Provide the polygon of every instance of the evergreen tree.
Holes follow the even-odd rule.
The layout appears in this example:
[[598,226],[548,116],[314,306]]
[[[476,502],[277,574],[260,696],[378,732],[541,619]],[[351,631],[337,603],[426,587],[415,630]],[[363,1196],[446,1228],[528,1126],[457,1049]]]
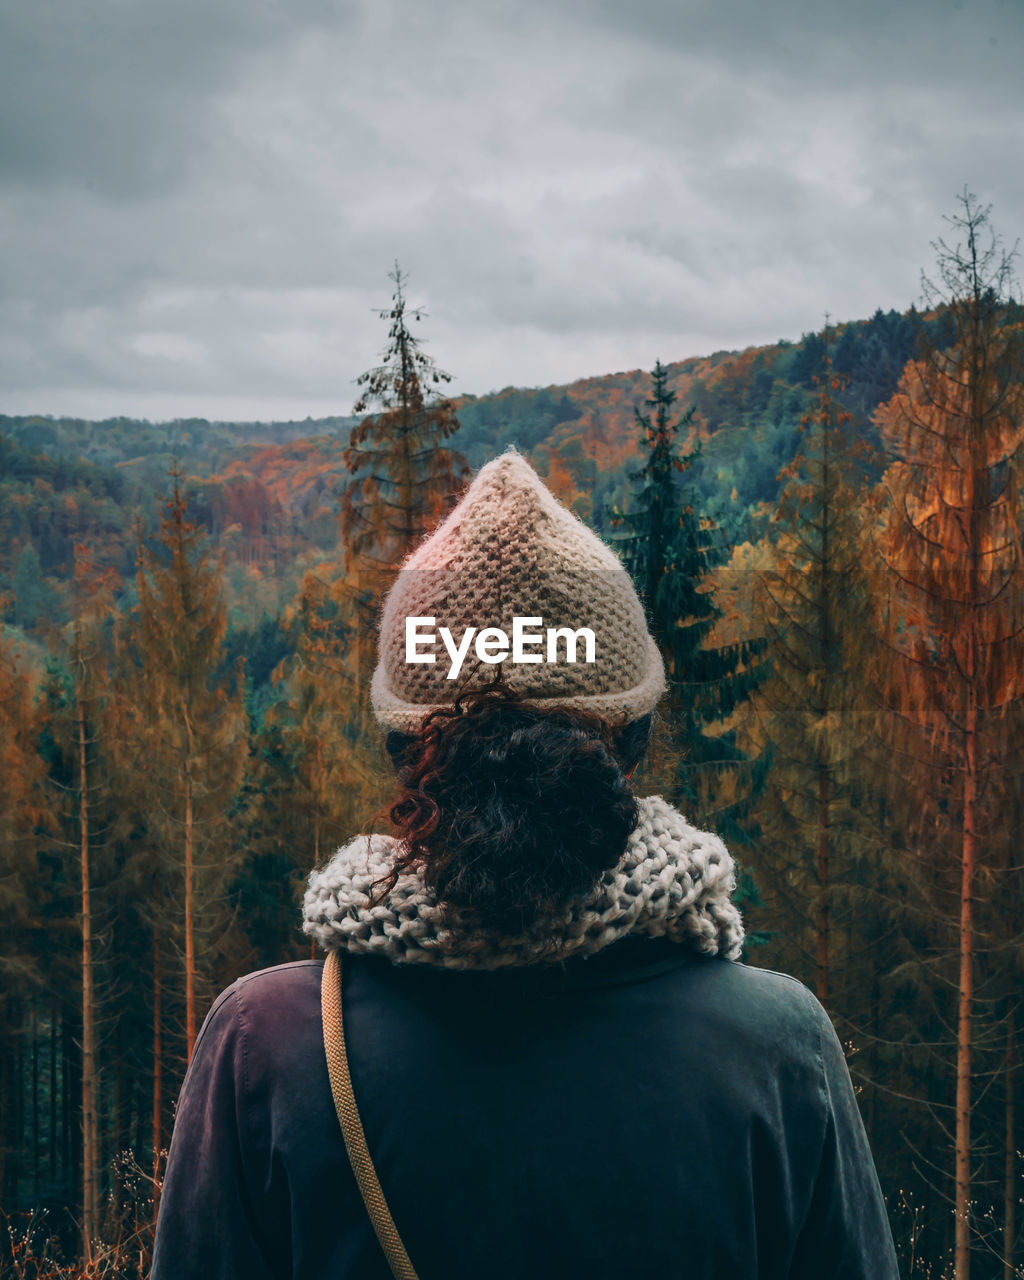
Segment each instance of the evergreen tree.
[[97,1053],[97,1016],[93,850],[97,781],[93,757],[108,679],[100,653],[104,620],[110,609],[113,575],[100,573],[84,545],[75,546],[75,568],[72,592],[72,618],[69,651],[74,719],[74,753],[77,788],[77,842],[79,863],[80,899],[82,1018],[81,1061],[82,1135],[82,1230],[85,1262],[91,1266],[99,1222],[101,1167],[99,1120],[100,1081]]
[[4,921],[0,936],[0,1196],[7,1205],[16,1198],[25,1143],[23,1129],[23,1056],[25,1041],[25,1014],[30,994],[39,990],[45,971],[45,958],[35,944],[42,889],[36,835],[46,818],[42,792],[43,768],[37,751],[38,715],[33,703],[31,681],[13,649],[0,632],[0,866],[0,917]]
[[[119,694],[110,625],[116,575],[97,566],[86,546],[76,543],[68,603],[70,621],[55,640],[41,692],[42,750],[48,766],[48,806],[51,829],[40,842],[40,857],[49,875],[49,892],[40,913],[47,922],[46,982],[53,1001],[48,1011],[53,1037],[57,1020],[75,1037],[75,1053],[63,1055],[66,1078],[74,1077],[74,1177],[86,1265],[97,1265],[105,1192],[113,1192],[111,1158],[125,1147],[129,1047],[123,1038],[133,1019],[120,1008],[138,970],[136,952],[121,969],[114,953],[123,931],[122,899],[119,890],[122,824],[138,769],[134,761],[130,778],[115,769],[119,729],[116,704]],[[125,1048],[125,1054],[103,1052],[105,1039]],[[55,1088],[56,1049],[52,1050],[49,1089]],[[66,1195],[75,1196],[69,1169]],[[50,1125],[50,1142],[55,1142],[56,1121]]]
[[58,606],[57,595],[49,581],[44,578],[39,555],[33,543],[29,542],[22,547],[12,578],[12,590],[14,605],[14,620],[16,625],[25,629],[34,629],[42,622],[51,622]]
[[865,737],[863,689],[857,677],[865,659],[869,635],[863,625],[869,590],[861,552],[861,503],[856,492],[857,462],[844,431],[850,417],[834,397],[842,385],[830,366],[827,328],[818,344],[822,353],[816,404],[803,420],[802,452],[782,471],[786,482],[775,516],[777,530],[772,567],[759,575],[757,614],[768,644],[771,675],[752,697],[758,739],[771,750],[772,764],[759,813],[762,835],[758,852],[767,923],[780,930],[781,967],[809,981],[820,1000],[834,1010],[845,1005],[835,983],[850,971],[842,962],[849,956],[853,918],[863,925],[863,902],[850,912],[849,895],[854,886],[857,836],[863,833],[863,797],[857,795],[854,767]]
[[304,852],[301,862],[305,874],[350,834],[374,789],[373,775],[359,741],[360,723],[353,713],[357,704],[353,691],[358,677],[357,658],[360,648],[351,626],[343,620],[337,602],[317,574],[306,574],[289,618],[295,642],[294,655],[279,668],[287,696],[275,705],[271,720],[287,754],[289,775],[292,783],[290,803],[302,817],[298,848]]
[[859,339],[858,326],[853,323],[849,323],[844,326],[840,335],[834,344],[834,348],[831,358],[832,367],[836,374],[845,376],[852,375],[856,366],[859,355]]
[[816,333],[811,333],[804,336],[793,362],[791,373],[792,381],[810,387],[816,385],[827,350],[827,339]]
[[748,838],[743,826],[751,801],[762,785],[766,760],[749,760],[737,743],[735,729],[724,725],[757,684],[762,675],[763,640],[714,645],[709,642],[720,615],[708,577],[723,556],[710,521],[697,514],[678,480],[700,451],[678,454],[677,435],[692,421],[693,409],[673,421],[674,391],[667,386],[667,371],[658,361],[653,372],[652,394],[645,400],[649,413],[634,408],[642,465],[630,475],[634,488],[630,511],[613,513],[613,523],[626,527],[622,542],[624,561],[644,601],[651,630],[663,654],[670,689],[666,713],[672,755],[664,761],[656,749],[649,768],[686,807],[692,818],[717,830],[729,841],[742,843]]
[[[182,916],[186,1056],[190,1059],[198,1025],[196,936],[198,911],[202,905],[215,912],[224,883],[230,840],[224,829],[224,816],[243,774],[246,758],[244,739],[246,721],[238,672],[223,673],[221,658],[226,627],[221,570],[205,548],[205,534],[189,518],[180,472],[172,471],[172,496],[166,501],[157,538],[140,539],[133,637],[138,667],[141,721],[139,727],[145,740],[151,779],[169,821],[168,842],[179,850],[183,889]],[[204,901],[197,903],[196,873],[203,873]],[[202,843],[213,844],[217,852],[197,861]]]
[[[323,629],[310,636],[300,661],[314,682],[309,691],[321,695],[321,709],[306,705],[301,720],[311,726],[322,715],[334,715],[333,708],[348,708],[347,731],[352,743],[350,764],[361,778],[378,772],[377,731],[368,708],[368,693],[374,660],[375,623],[384,595],[402,561],[454,504],[468,471],[464,458],[445,443],[459,428],[453,402],[437,392],[452,377],[436,365],[410,330],[410,321],[420,323],[426,312],[408,307],[404,292],[406,278],[397,263],[389,277],[395,283],[391,306],[377,313],[388,322],[388,342],[379,364],[356,379],[363,391],[353,411],[368,414],[352,431],[342,457],[351,478],[341,500],[340,529],[344,560],[341,572],[324,563],[318,568],[315,582],[305,581],[297,611],[311,625],[319,609],[309,609],[310,592],[330,603],[326,611],[334,616],[335,635],[329,639]],[[332,659],[342,634],[347,638],[344,662]],[[317,789],[312,772],[306,778]],[[316,755],[303,757],[312,764]]]
[[[677,394],[667,386],[668,371],[657,361],[652,374],[652,394],[644,402],[653,413],[642,413],[634,406],[634,418],[640,434],[640,449],[644,465],[629,474],[634,487],[630,512],[615,514],[614,523],[629,530],[622,542],[625,563],[644,602],[650,625],[668,633],[672,628],[678,586],[672,580],[683,521],[681,488],[675,477],[687,469],[698,454],[700,447],[681,457],[676,450],[679,431],[691,425],[695,411],[692,406],[677,422],[669,419]],[[698,565],[698,581],[704,577],[711,566],[707,553]],[[701,617],[713,615],[712,601],[701,602]],[[694,613],[695,600],[692,594],[688,600],[690,616]]]
[[440,369],[409,330],[409,319],[418,323],[425,314],[421,309],[408,309],[403,289],[406,280],[397,263],[389,276],[395,287],[391,305],[378,313],[389,322],[388,341],[381,363],[356,379],[363,391],[353,410],[356,414],[378,408],[351,431],[343,462],[353,477],[344,493],[341,509],[341,528],[347,568],[360,561],[364,567],[387,571],[398,565],[453,503],[468,472],[463,457],[444,444],[459,428],[453,402],[436,392],[436,388],[451,381],[451,375]]

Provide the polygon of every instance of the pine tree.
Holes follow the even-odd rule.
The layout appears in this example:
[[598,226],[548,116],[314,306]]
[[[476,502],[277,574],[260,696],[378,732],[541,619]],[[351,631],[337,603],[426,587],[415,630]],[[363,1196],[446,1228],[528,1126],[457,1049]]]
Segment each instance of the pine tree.
[[[341,499],[340,521],[343,566],[321,565],[303,583],[295,611],[304,621],[305,637],[294,673],[293,696],[305,705],[295,708],[308,729],[344,708],[344,734],[352,745],[341,754],[350,773],[364,780],[379,770],[376,727],[369,712],[368,693],[375,655],[375,626],[382,600],[402,561],[454,504],[469,470],[462,455],[444,443],[460,428],[452,401],[437,392],[452,379],[422,348],[422,342],[410,331],[410,321],[420,323],[426,312],[408,307],[404,291],[406,277],[397,264],[389,277],[395,285],[391,305],[377,313],[388,322],[388,342],[379,364],[356,379],[363,391],[353,411],[368,414],[351,432],[343,458],[351,478]],[[331,782],[333,764],[317,778],[316,751],[301,748],[311,798]],[[344,635],[346,652],[339,662],[337,649]],[[307,680],[306,695],[298,687]]]
[[279,669],[288,696],[274,707],[271,724],[287,746],[291,787],[290,803],[301,813],[304,839],[309,841],[308,856],[301,861],[306,872],[350,833],[374,791],[373,771],[368,767],[366,746],[359,741],[360,723],[353,713],[357,703],[354,692],[359,674],[359,658],[362,640],[343,619],[336,600],[317,574],[309,573],[304,579],[295,603],[288,616],[295,643],[294,656]]
[[[669,580],[675,565],[681,526],[682,494],[675,477],[686,470],[697,456],[700,448],[680,457],[677,451],[677,436],[690,425],[695,411],[692,407],[676,422],[669,421],[677,393],[667,387],[668,371],[657,361],[652,374],[652,394],[644,401],[652,413],[641,414],[639,407],[634,407],[635,424],[639,429],[643,465],[629,476],[634,486],[630,511],[626,514],[616,513],[614,521],[629,531],[622,541],[625,562],[646,606],[649,622],[665,631],[670,630],[674,619],[672,613],[676,588]],[[710,567],[710,559],[705,559],[699,566],[699,576],[703,579]],[[702,617],[713,613],[713,603],[702,602]]]
[[100,571],[84,545],[75,544],[69,651],[74,727],[74,753],[77,797],[77,840],[79,856],[82,1002],[81,1019],[82,1177],[83,1196],[82,1229],[85,1262],[90,1266],[99,1225],[101,1161],[99,1122],[100,1081],[97,1054],[97,1016],[92,828],[95,818],[96,773],[90,766],[105,694],[106,675],[100,653],[104,621],[110,610],[114,575]]
[[[642,465],[629,476],[635,488],[630,511],[613,513],[612,522],[627,530],[621,540],[624,561],[644,601],[651,630],[662,651],[670,688],[667,710],[672,755],[665,784],[683,803],[696,821],[715,827],[729,842],[746,842],[744,823],[751,801],[763,783],[765,760],[750,760],[738,745],[734,728],[722,728],[762,678],[763,640],[753,640],[715,646],[708,642],[720,615],[708,577],[723,556],[710,521],[698,514],[677,479],[699,455],[699,448],[682,455],[677,452],[677,435],[692,421],[693,409],[674,422],[671,417],[677,393],[667,386],[668,371],[658,362],[653,372],[652,394],[645,401],[650,413],[634,408]],[[650,770],[666,770],[656,751]],[[717,735],[706,731],[717,724]]]
[[202,530],[189,519],[180,471],[174,471],[157,538],[139,540],[137,584],[139,601],[134,614],[134,644],[139,671],[141,730],[146,737],[151,780],[162,797],[173,834],[168,839],[179,847],[183,889],[182,920],[184,975],[186,1056],[190,1060],[197,1029],[197,872],[204,872],[206,906],[214,910],[225,879],[229,842],[220,831],[218,853],[197,863],[198,838],[223,825],[224,813],[240,782],[246,759],[244,739],[246,724],[239,674],[220,670],[227,617],[222,592],[222,567],[211,560]]
[[31,678],[14,650],[0,631],[0,863],[0,916],[4,922],[0,937],[0,1195],[8,1205],[16,1196],[23,1137],[21,1130],[20,1065],[24,1036],[25,993],[38,990],[42,982],[44,957],[35,945],[41,891],[36,834],[47,822],[42,788],[43,768],[37,749],[38,714],[33,702]]
[[849,894],[854,878],[854,843],[861,825],[862,797],[857,796],[854,765],[865,737],[863,690],[856,677],[865,659],[869,635],[862,625],[870,589],[862,560],[862,506],[855,488],[859,460],[844,433],[851,418],[835,398],[843,383],[831,370],[827,326],[818,343],[821,361],[816,402],[802,421],[802,450],[782,472],[786,482],[775,516],[777,530],[772,567],[759,575],[757,614],[769,646],[770,676],[752,698],[760,740],[771,748],[772,764],[759,814],[762,831],[758,857],[766,872],[757,878],[764,887],[766,921],[781,926],[787,970],[810,980],[823,1004],[835,995],[835,975],[844,971],[836,956],[838,924],[849,940],[851,920],[834,920],[841,893]]
[[58,597],[49,580],[44,577],[39,554],[33,542],[26,542],[22,548],[12,575],[13,612],[15,624],[24,629],[30,630],[52,621],[59,608]]
[[1024,696],[1024,571],[1020,551],[1022,529],[1018,505],[1024,474],[1024,335],[1012,304],[1012,261],[991,229],[988,210],[965,190],[952,223],[958,242],[936,241],[938,282],[925,278],[925,300],[939,311],[934,337],[923,332],[921,357],[906,367],[896,396],[879,411],[879,426],[895,458],[884,479],[887,498],[879,549],[889,587],[884,619],[884,679],[893,759],[904,763],[917,814],[906,812],[907,832],[924,846],[917,860],[917,881],[940,920],[948,920],[951,948],[935,948],[936,980],[955,989],[955,1280],[968,1280],[975,1219],[972,1215],[972,1088],[977,1050],[978,978],[993,939],[985,937],[994,901],[1018,888],[1005,874],[1007,830],[993,801],[1009,792],[1005,768],[1019,750]]
[[363,391],[353,410],[358,414],[377,408],[352,430],[343,459],[353,477],[344,493],[341,510],[341,527],[347,569],[357,563],[366,568],[387,571],[397,566],[453,503],[469,471],[462,456],[444,444],[459,428],[453,402],[434,390],[453,379],[422,348],[422,342],[410,332],[409,319],[418,323],[426,313],[419,309],[408,309],[403,290],[406,278],[397,264],[389,276],[395,287],[391,305],[377,313],[389,322],[388,341],[381,363],[356,379]]

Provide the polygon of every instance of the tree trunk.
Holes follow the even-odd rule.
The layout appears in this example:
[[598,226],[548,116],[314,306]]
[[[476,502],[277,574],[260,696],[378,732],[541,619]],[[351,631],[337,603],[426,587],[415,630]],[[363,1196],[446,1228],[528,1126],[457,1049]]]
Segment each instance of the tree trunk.
[[38,1029],[37,1010],[33,999],[31,1006],[30,1021],[32,1092],[32,1130],[33,1170],[32,1175],[33,1201],[38,1202],[40,1183],[40,1087]]
[[83,1113],[81,1087],[82,1083],[81,1028],[79,1024],[81,1005],[76,999],[65,1010],[63,1026],[63,1049],[66,1066],[65,1080],[66,1094],[65,1117],[65,1136],[69,1189],[75,1186],[84,1187],[83,1170],[83,1133],[81,1118]]
[[122,1137],[123,1093],[123,1056],[120,1029],[120,1024],[115,1030],[114,1056],[112,1094],[110,1105],[108,1130],[110,1137],[108,1148],[115,1160],[123,1150]]
[[[314,867],[319,867],[320,863],[320,839],[321,809],[318,801],[315,812],[314,829]],[[316,944],[315,940],[311,939],[310,950],[310,959],[316,960]]]
[[1015,1013],[1012,1004],[1007,1023],[1007,1041],[1005,1065],[1005,1156],[1004,1179],[1004,1280],[1013,1280],[1017,1273],[1014,1266],[1016,1227],[1016,1206],[1018,1191],[1016,1171],[1017,1161],[1015,1135],[1015,1099],[1014,1094],[1016,1070]]
[[13,1184],[16,1196],[21,1193],[24,1176],[25,1154],[25,1095],[26,1091],[25,1074],[25,1052],[23,1031],[24,1023],[24,1008],[19,1000],[16,1007],[19,1032],[16,1042],[14,1083],[15,1087],[15,1094],[13,1110],[14,1118],[14,1134],[15,1144],[12,1161],[13,1169]]
[[55,1185],[58,1175],[58,1115],[57,1028],[58,1012],[56,1004],[51,1002],[49,1025],[49,1182]]
[[[96,1078],[94,986],[88,811],[88,786],[85,717],[81,673],[80,673],[76,713],[78,738],[79,808],[81,896],[82,979],[82,1051],[81,1071],[82,1115],[82,1212],[83,1255],[87,1266],[92,1264],[92,1249],[98,1226],[97,1082]],[[80,637],[76,637],[78,663],[82,663]]]
[[955,1125],[955,1223],[954,1268],[955,1280],[970,1280],[970,1217],[971,1173],[970,1169],[973,970],[973,886],[975,862],[975,820],[977,785],[977,704],[974,683],[974,644],[972,635],[969,640],[967,707],[965,725],[965,759],[964,772],[960,903],[958,1025],[957,1039]]
[[[11,1115],[9,1073],[10,1059],[9,1055],[10,1041],[8,1037],[0,1035],[0,1205],[11,1203],[7,1181],[8,1171],[7,1152],[10,1145],[9,1120]],[[0,997],[0,1032],[9,1028],[7,1002]]]
[[[817,810],[818,842],[816,861],[818,888],[817,927],[817,969],[816,992],[818,1000],[824,1005],[828,998],[829,962],[830,941],[829,936],[830,812],[830,766],[828,742],[826,737],[819,757]],[[829,533],[830,519],[834,510],[834,495],[830,474],[828,421],[822,423],[821,520],[822,533],[821,552],[821,574],[819,604],[819,637],[824,678],[822,683],[820,713],[823,723],[827,723],[829,708],[829,680],[833,675],[831,659],[832,647],[830,630],[831,610],[830,590],[831,586]]]
[[881,1017],[880,967],[877,957],[877,949],[872,958],[872,971],[870,1005],[871,1048],[870,1052],[871,1070],[871,1087],[868,1093],[866,1125],[873,1142],[877,1141],[877,1118],[881,1055],[879,1045]]
[[829,904],[828,900],[829,860],[829,781],[827,764],[819,765],[818,788],[818,844],[816,860],[816,869],[818,885],[818,896],[816,930],[817,938],[817,969],[816,992],[818,1000],[824,1005],[828,998],[829,936]]
[[73,1186],[76,1169],[73,1126],[72,1122],[73,1108],[72,1098],[73,1086],[72,1081],[71,1040],[66,1009],[62,1009],[61,1020],[61,1078],[62,1084],[61,1107],[61,1126],[62,1140],[61,1144],[63,1183],[68,1186]]
[[156,915],[153,931],[153,976],[152,1123],[153,1187],[153,1213],[155,1222],[159,1206],[159,1182],[162,1140],[162,997],[159,914]]
[[196,1035],[194,923],[194,823],[192,763],[190,754],[185,761],[185,884],[184,907],[185,949],[186,1037],[186,1061],[190,1063]]

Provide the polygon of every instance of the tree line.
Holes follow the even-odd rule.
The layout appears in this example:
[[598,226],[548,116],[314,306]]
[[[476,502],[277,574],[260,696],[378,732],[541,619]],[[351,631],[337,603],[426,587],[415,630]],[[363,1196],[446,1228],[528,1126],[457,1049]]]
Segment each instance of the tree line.
[[[902,367],[876,370],[888,393],[865,431],[862,406],[847,394],[858,355],[825,327],[797,372],[808,390],[795,453],[781,463],[766,535],[750,543],[693,486],[706,447],[691,440],[701,389],[682,413],[660,363],[634,416],[637,467],[599,522],[633,574],[666,661],[670,687],[639,785],[672,798],[694,823],[720,831],[739,857],[751,963],[782,969],[804,979],[835,1019],[857,1085],[906,1277],[1006,1280],[1021,1274],[1020,1056],[1022,737],[1024,726],[1024,582],[1020,458],[1024,429],[1024,334],[1012,291],[1012,260],[991,230],[989,212],[965,191],[952,222]],[[96,547],[75,544],[73,584],[42,675],[30,673],[13,644],[0,644],[0,903],[0,1203],[7,1225],[0,1265],[9,1276],[144,1275],[175,1098],[202,1019],[216,991],[245,971],[310,954],[296,924],[305,875],[382,808],[387,774],[367,702],[376,608],[403,557],[456,500],[468,474],[445,374],[412,335],[403,274],[395,266],[386,350],[366,376],[347,447],[337,552],[306,572],[282,617],[247,639],[249,671],[227,631],[223,566],[195,512],[195,490],[173,469],[157,528],[137,526],[134,589],[125,593]],[[273,697],[253,700],[252,664],[272,674]],[[751,367],[743,396],[771,394]],[[571,423],[570,405],[552,402],[543,411]]]

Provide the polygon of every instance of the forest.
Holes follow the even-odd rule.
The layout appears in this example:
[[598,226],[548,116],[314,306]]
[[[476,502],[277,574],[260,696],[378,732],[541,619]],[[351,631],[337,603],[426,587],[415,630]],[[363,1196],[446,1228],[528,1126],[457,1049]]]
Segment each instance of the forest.
[[389,773],[367,700],[376,610],[405,553],[452,507],[472,471],[511,444],[527,455],[554,493],[618,549],[641,594],[670,679],[652,748],[635,779],[639,792],[669,797],[695,825],[720,832],[739,862],[747,963],[797,975],[828,1009],[848,1055],[906,1280],[1010,1280],[1024,1275],[1021,983],[1024,961],[1024,537],[1024,314],[1014,297],[1013,262],[984,209],[966,191],[926,273],[924,306],[824,327],[795,340],[542,388],[445,397],[446,374],[418,343],[397,267],[381,363],[365,374],[352,416],[272,424],[0,417],[0,1278],[26,1280],[146,1276],[176,1097],[205,1013],[220,990],[248,971],[310,955],[298,908],[307,874],[354,834],[386,821]]

